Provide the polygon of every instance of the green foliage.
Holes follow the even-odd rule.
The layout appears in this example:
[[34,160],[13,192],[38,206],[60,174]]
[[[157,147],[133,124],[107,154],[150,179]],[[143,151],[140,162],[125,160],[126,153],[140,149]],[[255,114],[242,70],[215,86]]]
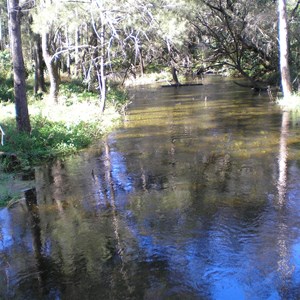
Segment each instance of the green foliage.
[[98,93],[97,93],[93,91],[88,91],[87,86],[80,81],[76,80],[72,81],[69,82],[69,81],[61,83],[60,88],[60,94],[62,99],[63,97],[65,105],[70,106],[76,103],[82,103],[88,101],[94,102],[98,101]]
[[69,95],[82,93],[86,90],[84,85],[81,81],[73,80],[75,81],[71,81],[63,82],[61,85],[61,92],[65,95]]
[[49,103],[45,100],[36,100],[32,97],[30,103],[31,124],[32,130],[30,135],[17,131],[14,115],[14,105],[10,103],[2,104],[1,111],[0,121],[5,133],[5,141],[4,146],[0,146],[0,151],[12,154],[17,157],[17,161],[12,161],[9,159],[3,158],[1,163],[3,168],[7,171],[19,169],[24,169],[48,159],[69,155],[89,146],[99,137],[103,134],[105,130],[112,127],[116,120],[120,117],[119,113],[126,106],[128,98],[126,91],[115,86],[108,88],[107,102],[108,106],[108,113],[103,115],[99,112],[99,97],[97,92],[93,91],[87,91],[86,86],[80,82],[76,81],[62,83],[61,88],[60,104]]
[[10,201],[14,199],[14,195],[13,195],[6,190],[5,191],[1,193],[0,200],[0,207],[6,206]]
[[149,73],[153,73],[160,72],[162,68],[161,65],[154,63],[150,63],[147,67],[146,72]]
[[12,77],[12,67],[11,58],[9,50],[3,50],[5,51],[0,51],[0,77],[4,79],[8,79]]
[[125,107],[128,101],[128,94],[126,91],[126,90],[120,88],[120,87],[113,86],[108,88],[107,101],[107,103],[113,105],[117,111],[122,111],[124,107],[124,105]]
[[9,184],[10,181],[11,183],[14,179],[14,175],[1,172],[0,175],[0,207],[7,205],[9,202],[17,198],[18,196],[19,195],[15,192],[13,192]]
[[13,101],[14,96],[13,83],[12,79],[3,79],[0,77],[1,84],[0,87],[0,101]]
[[13,86],[12,71],[12,67],[10,53],[8,50],[3,50],[5,51],[0,51],[0,79],[1,83],[0,88],[0,100],[5,101],[12,101],[12,100],[14,96]]
[[[87,103],[89,102],[94,104],[99,102],[99,95],[97,91],[93,90],[88,90],[85,84],[77,80],[69,82],[62,82],[60,89],[60,97],[63,103],[67,106],[71,106],[77,103]],[[107,90],[107,98],[106,98],[108,106],[113,106],[117,111],[121,111],[127,103],[128,99],[128,94],[126,90],[116,85],[110,85]]]
[[[2,149],[4,151],[10,153],[15,153],[21,163],[15,166],[18,169],[24,169],[30,165],[38,163],[46,159],[68,155],[76,152],[90,145],[98,134],[99,135],[100,131],[96,124],[88,124],[82,121],[77,124],[67,126],[64,122],[58,121],[51,121],[41,116],[36,116],[31,119],[32,127],[31,135],[17,132],[14,122],[11,120],[5,123],[4,126],[6,133],[6,142]],[[3,160],[2,164],[5,169],[9,161]]]

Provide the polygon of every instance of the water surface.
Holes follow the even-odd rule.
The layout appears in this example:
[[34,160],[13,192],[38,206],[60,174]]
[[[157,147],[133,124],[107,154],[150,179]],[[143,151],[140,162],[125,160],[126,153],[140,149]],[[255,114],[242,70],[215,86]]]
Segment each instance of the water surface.
[[131,92],[134,98],[122,127],[111,134],[98,146],[73,158],[36,168],[35,190],[27,194],[27,199],[10,209],[0,209],[0,298],[7,299],[249,299],[300,299],[300,142],[297,116],[290,116],[268,101],[267,95],[257,95],[222,78],[205,78],[204,85],[178,88],[143,87]]

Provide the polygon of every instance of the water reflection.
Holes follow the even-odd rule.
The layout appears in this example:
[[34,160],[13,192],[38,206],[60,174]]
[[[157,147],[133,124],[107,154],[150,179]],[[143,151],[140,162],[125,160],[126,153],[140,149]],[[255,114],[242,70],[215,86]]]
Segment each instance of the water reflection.
[[99,149],[36,169],[36,189],[28,191],[27,200],[9,210],[0,210],[0,295],[5,299],[249,299],[296,299],[300,297],[300,244],[299,193],[300,162],[297,150],[298,131],[296,125],[288,128],[289,116],[282,113],[268,102],[268,97],[255,96],[223,79],[211,82],[205,78],[204,86],[174,89],[140,89],[135,93],[136,100],[130,109],[125,125],[101,143]]
[[288,111],[284,111],[282,117],[281,133],[279,145],[280,146],[279,153],[278,161],[279,167],[278,191],[278,200],[280,206],[284,205],[286,193],[287,183],[287,158],[288,154],[287,145],[288,130],[289,120],[289,113]]

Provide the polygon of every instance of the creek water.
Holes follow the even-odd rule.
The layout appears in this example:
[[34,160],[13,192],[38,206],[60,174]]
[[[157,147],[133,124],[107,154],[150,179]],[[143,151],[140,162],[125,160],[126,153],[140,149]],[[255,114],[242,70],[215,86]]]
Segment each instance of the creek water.
[[244,299],[300,299],[300,134],[297,116],[283,112],[264,95],[256,95],[224,78],[206,77],[203,85],[176,88],[142,87],[131,91],[133,101],[129,108],[123,125],[92,149],[65,160],[35,168],[35,189],[26,192],[26,199],[13,207],[0,210],[0,299]]

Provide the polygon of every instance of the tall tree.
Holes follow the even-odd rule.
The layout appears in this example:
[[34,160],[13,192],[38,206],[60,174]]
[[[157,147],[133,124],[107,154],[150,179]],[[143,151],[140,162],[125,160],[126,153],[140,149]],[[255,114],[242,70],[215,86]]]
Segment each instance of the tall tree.
[[[43,58],[47,69],[50,83],[50,97],[51,101],[56,102],[58,101],[59,87],[60,80],[59,71],[59,67],[60,59],[59,55],[55,55],[61,42],[62,29],[65,27],[66,19],[65,21],[67,15],[65,10],[63,10],[66,1],[52,1],[46,0],[44,1],[36,1],[35,10],[32,11],[32,16],[33,20],[32,29],[36,34],[40,35],[41,41],[40,39]],[[64,18],[62,15],[64,12]]]
[[44,92],[46,91],[44,75],[44,64],[42,51],[41,40],[41,36],[38,34],[34,34],[34,60],[35,64],[34,87],[34,91],[36,95],[39,91]]
[[243,0],[237,1],[215,0],[200,0],[201,6],[195,8],[195,17],[190,19],[197,33],[201,45],[204,51],[203,62],[203,67],[210,68],[215,68],[219,67],[236,70],[243,76],[249,80],[253,88],[260,82],[265,80],[272,73],[276,73],[278,66],[278,60],[276,43],[277,33],[274,25],[277,21],[276,10],[276,5],[269,1],[263,1]]
[[279,32],[279,43],[280,61],[280,65],[281,79],[282,89],[284,97],[288,96],[292,94],[292,86],[290,77],[289,60],[288,34],[287,16],[286,1],[287,0],[278,0],[278,4]]
[[20,20],[21,14],[21,9],[19,5],[19,0],[8,0],[7,3],[8,7],[9,23],[10,38],[11,46],[11,50],[13,63],[14,83],[15,104],[16,110],[16,114],[17,130],[30,133],[31,128],[28,110],[27,100],[26,93],[26,76],[23,55],[22,49]]
[[49,33],[45,30],[44,30],[41,35],[42,47],[42,51],[44,60],[47,67],[50,83],[50,98],[53,102],[57,103],[58,101],[59,85],[59,80],[60,82],[59,75],[58,62],[55,57],[54,59],[50,50],[50,44]]

